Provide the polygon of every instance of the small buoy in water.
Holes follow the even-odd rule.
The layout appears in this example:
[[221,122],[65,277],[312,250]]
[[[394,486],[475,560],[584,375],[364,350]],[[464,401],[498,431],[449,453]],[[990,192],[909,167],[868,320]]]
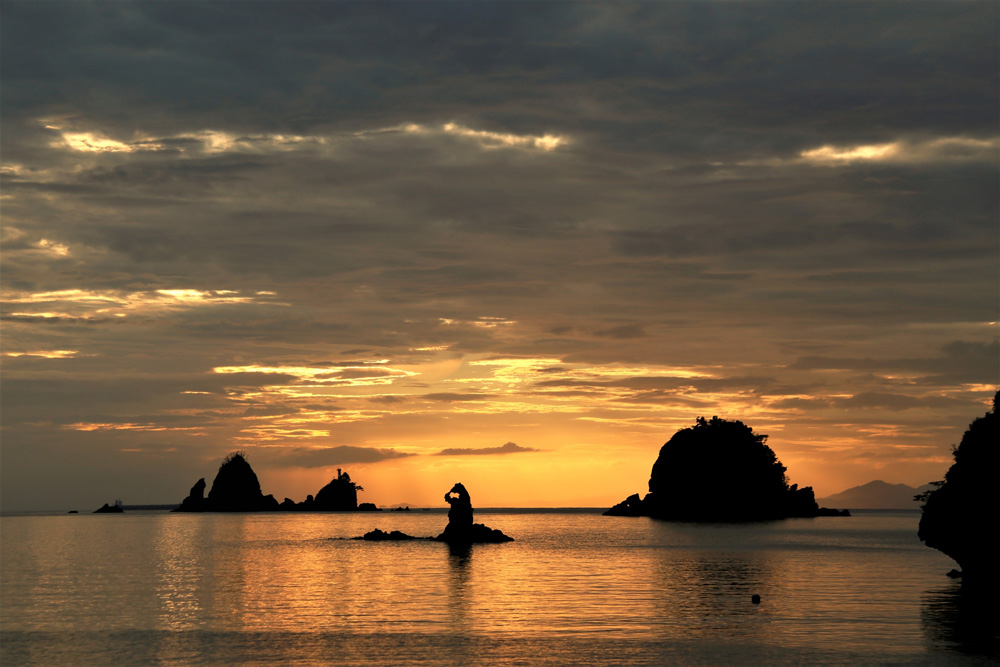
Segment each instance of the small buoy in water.
[[759,594],[753,594],[751,598],[752,604],[760,604],[761,600],[761,598]]

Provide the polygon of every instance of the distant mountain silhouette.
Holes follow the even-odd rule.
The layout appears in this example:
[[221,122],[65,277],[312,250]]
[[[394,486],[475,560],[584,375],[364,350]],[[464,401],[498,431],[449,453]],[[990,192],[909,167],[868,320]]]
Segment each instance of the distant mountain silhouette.
[[926,484],[920,487],[914,487],[904,484],[891,484],[878,479],[862,485],[853,487],[836,494],[817,499],[818,504],[856,509],[919,509],[920,505],[914,496],[935,488],[930,484]]
[[695,426],[677,431],[661,449],[652,469],[648,494],[641,499],[635,494],[607,511],[606,515],[650,517],[669,520],[712,522],[752,521],[843,514],[839,511],[820,508],[815,501],[812,488],[788,484],[785,468],[765,442],[768,436],[754,434],[751,428],[739,421],[698,417]]
[[1000,390],[993,398],[993,409],[971,423],[954,452],[954,463],[947,472],[943,481],[934,483],[936,488],[925,494],[918,534],[927,546],[938,549],[958,562],[962,569],[963,581],[979,588],[1000,590],[1000,573],[996,548],[997,522],[1000,515],[1000,500],[996,484],[1000,471]]
[[371,503],[357,504],[357,492],[363,489],[352,481],[347,473],[338,469],[336,477],[319,491],[315,498],[309,494],[304,502],[296,503],[287,497],[280,505],[272,495],[263,494],[257,477],[243,452],[233,452],[225,457],[220,467],[207,498],[204,496],[206,485],[204,478],[200,479],[191,489],[189,494],[174,512],[234,512],[283,511],[380,511]]

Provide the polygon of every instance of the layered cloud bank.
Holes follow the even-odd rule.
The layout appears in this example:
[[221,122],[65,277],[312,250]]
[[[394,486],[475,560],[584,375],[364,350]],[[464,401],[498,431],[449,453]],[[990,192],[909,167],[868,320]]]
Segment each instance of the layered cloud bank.
[[430,505],[456,478],[475,486],[480,505],[609,505],[630,490],[603,482],[640,478],[660,444],[699,414],[744,419],[762,430],[794,478],[808,478],[821,496],[877,478],[916,485],[941,477],[969,416],[986,406],[998,382],[998,49],[996,3],[888,5],[510,4],[253,3],[236,9],[211,2],[117,4],[6,2],[2,38],[3,269],[2,508],[91,507],[112,496],[143,503],[175,499],[206,464],[239,447],[267,465],[265,485],[276,492],[318,484],[337,465],[360,467],[373,498]]

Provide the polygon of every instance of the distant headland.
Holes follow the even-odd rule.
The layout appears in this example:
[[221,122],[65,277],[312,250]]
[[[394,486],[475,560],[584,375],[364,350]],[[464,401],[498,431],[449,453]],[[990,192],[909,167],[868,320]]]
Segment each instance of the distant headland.
[[917,497],[924,502],[917,536],[929,547],[939,550],[959,563],[963,580],[978,588],[1000,591],[1000,568],[997,564],[997,555],[995,539],[997,518],[1000,513],[1000,500],[996,486],[997,477],[1000,472],[1000,390],[994,395],[992,410],[971,423],[953,453],[954,461],[942,481],[932,483],[935,488]]
[[605,512],[608,516],[643,516],[666,520],[701,522],[737,522],[774,520],[796,517],[849,516],[849,511],[821,508],[817,505],[812,488],[788,484],[785,467],[765,443],[767,436],[756,434],[741,421],[699,417],[694,426],[677,431],[661,449],[652,469],[645,498],[634,494]]
[[250,512],[273,511],[380,511],[373,503],[357,503],[357,492],[364,489],[352,481],[348,473],[338,469],[336,476],[314,496],[309,494],[304,501],[297,503],[286,497],[280,504],[272,495],[264,495],[256,475],[243,452],[237,451],[225,456],[206,498],[205,494],[206,484],[204,478],[198,480],[175,512]]

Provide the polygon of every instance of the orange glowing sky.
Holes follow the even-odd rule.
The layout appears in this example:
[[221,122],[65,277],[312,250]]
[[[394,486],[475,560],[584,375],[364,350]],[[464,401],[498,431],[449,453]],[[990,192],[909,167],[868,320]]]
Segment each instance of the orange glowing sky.
[[986,410],[1000,380],[998,252],[997,7],[992,3],[838,7],[588,3],[455,6],[430,2],[392,7],[354,3],[252,4],[236,9],[212,3],[113,5],[14,2],[6,4],[3,31],[2,447],[0,500],[5,511],[97,506],[119,496],[128,504],[177,502],[231,450],[246,450],[266,492],[300,501],[344,468],[365,488],[361,501],[434,507],[456,480],[468,486],[477,506],[607,506],[644,487],[660,445],[700,415],[739,419],[766,435],[794,482],[826,495],[875,479],[919,485],[942,476],[966,425]]

